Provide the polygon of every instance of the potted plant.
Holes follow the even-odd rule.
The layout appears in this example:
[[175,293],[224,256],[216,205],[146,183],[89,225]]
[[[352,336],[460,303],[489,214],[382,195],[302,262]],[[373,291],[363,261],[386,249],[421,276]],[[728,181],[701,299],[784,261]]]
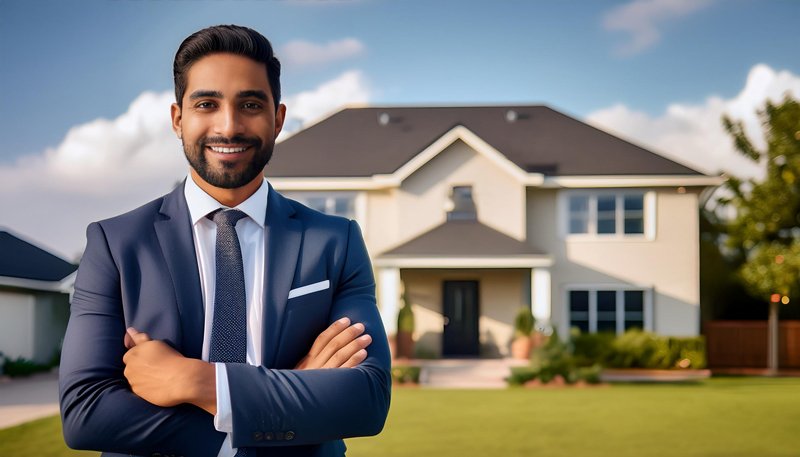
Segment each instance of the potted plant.
[[532,346],[531,334],[534,328],[535,320],[530,308],[524,306],[519,309],[514,321],[514,338],[511,345],[511,354],[513,359],[529,359]]
[[412,307],[405,292],[402,297],[402,301],[403,305],[399,311],[397,320],[396,353],[396,358],[412,358],[414,353],[414,345],[413,334],[415,326],[415,322]]

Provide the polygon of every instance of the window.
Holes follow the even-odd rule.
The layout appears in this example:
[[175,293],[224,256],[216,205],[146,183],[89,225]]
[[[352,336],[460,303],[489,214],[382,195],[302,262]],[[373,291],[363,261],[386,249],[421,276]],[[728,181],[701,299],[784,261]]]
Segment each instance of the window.
[[597,192],[595,193],[577,193],[568,195],[567,234],[616,235],[645,235],[645,192]]
[[289,193],[289,197],[315,210],[328,214],[341,216],[350,219],[356,219],[355,202],[355,194],[350,193],[344,194],[337,193],[325,194],[308,194],[307,193]]
[[472,187],[470,186],[454,186],[451,190],[451,198],[453,209],[447,213],[447,220],[473,220],[477,219],[475,204],[473,200]]
[[599,289],[569,290],[568,295],[568,303],[570,327],[576,327],[582,332],[604,332],[621,333],[632,328],[647,329],[649,325],[647,316],[646,303],[647,291],[642,289],[630,289],[598,288]]

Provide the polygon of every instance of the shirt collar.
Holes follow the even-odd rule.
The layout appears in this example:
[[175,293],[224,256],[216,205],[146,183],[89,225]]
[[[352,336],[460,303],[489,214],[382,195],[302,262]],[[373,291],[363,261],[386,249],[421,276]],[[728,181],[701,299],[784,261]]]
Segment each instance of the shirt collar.
[[[220,203],[208,194],[197,185],[190,174],[186,178],[184,189],[184,193],[191,219],[193,226],[211,212],[219,208],[228,208]],[[242,211],[262,228],[264,228],[267,207],[269,186],[265,177],[264,180],[256,192],[243,202],[234,208]]]

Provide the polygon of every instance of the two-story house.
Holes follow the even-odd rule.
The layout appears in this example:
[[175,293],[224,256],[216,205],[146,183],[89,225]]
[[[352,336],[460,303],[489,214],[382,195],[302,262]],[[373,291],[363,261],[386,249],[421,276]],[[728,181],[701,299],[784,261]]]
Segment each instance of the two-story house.
[[706,175],[609,134],[545,106],[480,106],[476,107],[376,107],[344,109],[280,142],[265,174],[275,188],[315,209],[355,219],[361,226],[375,268],[378,302],[388,334],[394,334],[403,289],[415,311],[417,348],[427,354],[446,357],[507,355],[516,313],[521,306],[531,307],[539,327],[553,326],[565,335],[572,326],[585,331],[623,331],[634,326],[668,335],[696,335],[699,330],[699,270],[698,199],[704,190],[722,183],[722,178]]

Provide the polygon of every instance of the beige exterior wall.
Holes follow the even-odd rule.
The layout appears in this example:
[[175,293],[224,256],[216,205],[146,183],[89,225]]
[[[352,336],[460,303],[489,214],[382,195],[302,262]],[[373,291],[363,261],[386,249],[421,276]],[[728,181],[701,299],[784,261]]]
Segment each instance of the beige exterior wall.
[[569,237],[561,233],[564,226],[566,207],[558,204],[565,190],[529,189],[527,202],[529,226],[527,232],[531,244],[545,249],[555,258],[552,273],[552,310],[551,321],[558,326],[560,332],[568,332],[566,293],[568,287],[577,285],[590,286],[634,286],[653,289],[654,331],[667,335],[696,335],[699,331],[699,231],[697,194],[691,192],[679,193],[673,188],[655,190],[655,235],[653,239],[620,237],[616,238]]
[[474,150],[462,141],[457,140],[401,183],[400,189],[385,191],[368,191],[368,210],[367,245],[372,253],[384,252],[422,234],[444,222],[450,201],[450,193],[453,186],[465,185],[471,186],[479,220],[486,225],[522,241],[525,235],[525,187],[490,159]]
[[478,280],[480,318],[479,327],[482,357],[508,356],[510,342],[513,337],[513,321],[519,307],[529,304],[530,290],[530,269],[469,270],[401,270],[401,277],[411,302],[415,317],[415,337],[419,355],[442,356],[442,336],[444,324],[443,313],[443,280]]

